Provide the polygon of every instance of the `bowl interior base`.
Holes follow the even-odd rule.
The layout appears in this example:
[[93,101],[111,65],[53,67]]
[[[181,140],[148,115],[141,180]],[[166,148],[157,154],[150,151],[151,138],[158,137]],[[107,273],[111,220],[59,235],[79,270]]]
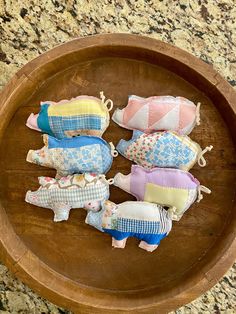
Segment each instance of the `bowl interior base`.
[[[234,198],[235,172],[234,147],[226,125],[211,101],[206,95],[176,74],[160,66],[134,60],[114,57],[97,59],[77,64],[51,77],[45,77],[45,81],[15,113],[4,134],[0,151],[0,158],[2,173],[0,183],[1,199],[14,230],[27,247],[50,267],[59,273],[83,285],[91,287],[117,291],[146,290],[156,287],[163,287],[171,282],[176,283],[199,262],[220,237],[230,215]],[[160,246],[152,255],[138,248],[138,241],[132,238],[128,239],[125,250],[111,249],[111,237],[97,231],[84,223],[86,212],[82,209],[72,209],[68,222],[52,223],[53,214],[50,210],[37,207],[24,202],[24,197],[27,190],[36,190],[38,186],[37,176],[54,176],[56,171],[26,163],[25,158],[29,149],[37,149],[43,146],[40,134],[27,128],[24,123],[31,112],[39,112],[39,101],[68,99],[83,94],[98,96],[102,89],[106,97],[114,100],[114,107],[123,108],[127,103],[127,96],[133,94],[141,96],[160,95],[184,96],[195,102],[202,102],[201,116],[203,121],[200,126],[195,128],[190,137],[203,147],[212,144],[215,149],[206,156],[208,163],[206,168],[194,167],[191,171],[201,183],[212,189],[212,195],[206,195],[201,203],[193,205],[186,213],[180,222],[175,223],[169,236],[161,242]],[[132,133],[116,125],[112,122],[104,135],[105,139],[117,144],[120,138],[130,139]],[[129,174],[131,162],[119,155],[114,161],[112,168],[107,175],[108,179],[118,172]],[[135,198],[112,186],[110,199],[118,203]],[[224,142],[224,150],[221,149]]]

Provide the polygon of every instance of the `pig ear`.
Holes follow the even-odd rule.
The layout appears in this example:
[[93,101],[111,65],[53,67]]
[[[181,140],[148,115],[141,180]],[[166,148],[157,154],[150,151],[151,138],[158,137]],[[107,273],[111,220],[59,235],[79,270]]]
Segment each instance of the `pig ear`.
[[139,138],[142,134],[144,134],[142,131],[138,130],[134,130],[133,132],[132,139],[130,140],[135,140]]
[[47,134],[43,134],[43,143],[46,145],[44,146],[48,146],[48,135]]
[[42,177],[38,177],[39,184],[42,186],[46,186],[48,183],[52,184],[56,182],[57,181],[53,178],[41,176]]
[[43,143],[46,145],[44,146],[48,146],[49,136],[48,134],[43,134]]
[[118,207],[117,206],[115,203],[108,200],[104,201],[104,203],[102,204],[104,207],[108,206],[114,208]]
[[55,178],[56,179],[58,180],[62,178],[62,177],[66,177],[71,173],[69,173],[66,171],[57,171]]
[[35,152],[33,150],[29,150],[27,154],[26,161],[32,163],[33,163],[32,153]]

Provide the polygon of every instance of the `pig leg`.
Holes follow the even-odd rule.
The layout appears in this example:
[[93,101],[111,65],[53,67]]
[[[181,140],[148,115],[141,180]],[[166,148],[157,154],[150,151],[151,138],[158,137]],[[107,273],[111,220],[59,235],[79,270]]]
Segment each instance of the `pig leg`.
[[139,245],[139,247],[149,252],[153,252],[158,246],[159,245],[148,244],[147,242],[143,241],[141,241]]
[[112,238],[112,246],[115,248],[125,248],[126,243],[127,239],[127,238],[120,240],[116,240],[113,236]]
[[70,211],[71,210],[71,206],[67,204],[63,203],[55,203],[54,205],[53,203],[52,209],[54,213],[54,222],[58,222],[68,220]]

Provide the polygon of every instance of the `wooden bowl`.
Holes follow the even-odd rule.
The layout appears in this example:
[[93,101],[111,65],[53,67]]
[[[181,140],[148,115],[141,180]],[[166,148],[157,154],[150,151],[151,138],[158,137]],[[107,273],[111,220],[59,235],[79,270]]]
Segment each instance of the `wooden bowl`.
[[[234,261],[236,254],[236,231],[235,198],[236,166],[235,157],[236,121],[236,94],[230,86],[213,68],[184,51],[156,40],[144,37],[124,34],[107,34],[77,39],[62,45],[44,54],[30,62],[19,71],[1,93],[0,104],[0,133],[1,137],[0,158],[2,173],[0,183],[1,198],[0,219],[1,258],[14,274],[40,294],[55,303],[78,313],[164,313],[176,308],[194,299],[214,285]],[[38,112],[40,100],[52,100],[57,101],[83,94],[98,96],[101,90],[114,101],[115,107],[124,107],[127,103],[127,96],[134,93],[141,96],[160,95],[178,95],[186,97],[193,101],[202,103],[201,118],[201,125],[195,128],[190,136],[203,147],[210,144],[214,146],[214,150],[206,156],[208,163],[204,169],[196,165],[191,171],[201,182],[212,190],[212,195],[206,195],[201,203],[193,205],[184,215],[180,222],[175,222],[171,233],[154,253],[149,253],[138,248],[138,241],[130,237],[124,250],[112,249],[110,237],[97,231],[84,223],[86,213],[83,209],[72,210],[68,222],[54,223],[52,211],[24,203],[25,191],[38,189],[37,177],[44,175],[55,176],[53,170],[30,164],[25,161],[28,150],[43,147],[41,134],[24,126],[30,112]],[[130,138],[131,132],[111,123],[103,138],[116,144],[120,138]],[[132,163],[120,156],[115,159],[112,169],[106,177],[111,178],[119,171],[128,174]],[[117,202],[134,199],[129,195],[112,186],[110,199]]]

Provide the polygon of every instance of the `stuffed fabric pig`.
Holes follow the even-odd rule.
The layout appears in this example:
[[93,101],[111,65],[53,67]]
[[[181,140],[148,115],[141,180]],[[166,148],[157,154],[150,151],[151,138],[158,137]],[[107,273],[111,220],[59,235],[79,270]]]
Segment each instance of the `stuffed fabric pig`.
[[110,168],[113,160],[113,156],[117,156],[117,154],[112,143],[109,144],[104,140],[102,138],[90,136],[81,136],[72,138],[68,138],[60,140],[45,134],[43,135],[43,139],[45,146],[39,150],[29,150],[27,157],[27,161],[33,163],[47,167],[56,169],[58,176],[64,176],[75,173],[81,173],[90,172],[102,174],[107,172]]
[[213,146],[206,147],[202,152],[201,147],[187,136],[181,136],[174,132],[169,131],[163,132],[157,132],[150,134],[146,134],[140,131],[133,131],[132,139],[127,141],[121,139],[116,147],[119,153],[128,159],[148,169],[155,167],[176,168],[188,171],[188,170],[192,168],[197,161],[202,168],[207,164],[203,156],[206,152],[211,150]]
[[102,205],[102,209],[98,212],[88,212],[85,222],[103,232],[110,234],[112,237],[112,246],[116,248],[124,248],[128,237],[134,237],[141,240],[139,247],[150,252],[154,251],[158,246],[161,240],[168,235],[172,227],[172,217],[174,214],[173,209],[166,210],[159,205],[146,202],[128,201],[117,205],[114,203],[106,200]]
[[107,200],[109,197],[109,185],[114,181],[110,180],[106,180],[104,175],[87,174],[77,174],[64,177],[58,180],[48,177],[39,177],[40,188],[36,191],[28,191],[26,194],[25,201],[29,203],[37,206],[51,209],[54,213],[54,221],[56,222],[66,220],[68,219],[71,208],[84,208],[89,210],[96,211],[100,209],[101,201]]
[[128,100],[128,104],[123,110],[116,109],[112,117],[115,122],[122,127],[133,130],[139,130],[148,133],[167,130],[177,131],[179,134],[186,135],[190,133],[196,124],[200,125],[200,103],[196,105],[191,101],[183,97],[163,96],[154,96],[146,98],[138,97],[140,96],[131,95]]
[[130,174],[126,175],[119,173],[114,177],[114,185],[133,195],[140,201],[145,201],[163,205],[172,208],[176,208],[175,215],[172,220],[180,220],[185,211],[196,201],[198,202],[203,198],[201,191],[209,194],[211,191],[207,188],[201,185],[197,179],[193,177],[193,175],[188,172],[176,169],[166,168],[154,168],[150,170],[145,169],[142,167],[137,165],[133,165]]
[[46,133],[59,139],[80,135],[85,135],[102,136],[109,124],[110,119],[109,112],[113,106],[113,102],[109,99],[105,101],[105,98],[102,91],[100,94],[101,99],[90,96],[79,96],[70,100],[64,100],[57,102],[49,101],[41,102],[41,111],[37,114],[31,113],[27,121],[26,125],[30,128],[41,132]]

